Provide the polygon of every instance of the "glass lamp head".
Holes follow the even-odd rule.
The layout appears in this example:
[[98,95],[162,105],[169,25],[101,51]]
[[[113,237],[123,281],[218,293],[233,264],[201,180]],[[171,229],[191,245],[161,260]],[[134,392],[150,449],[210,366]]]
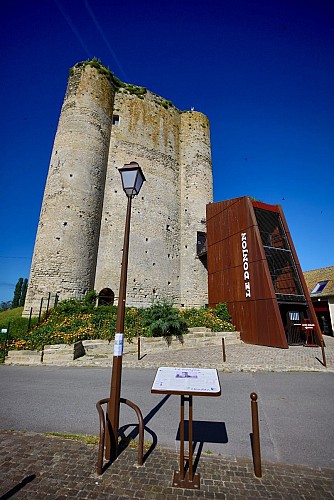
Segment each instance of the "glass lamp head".
[[137,162],[130,162],[130,164],[126,164],[121,168],[118,169],[121,175],[122,181],[123,189],[127,196],[131,198],[138,195],[144,181],[145,181],[145,177],[141,169],[141,168]]

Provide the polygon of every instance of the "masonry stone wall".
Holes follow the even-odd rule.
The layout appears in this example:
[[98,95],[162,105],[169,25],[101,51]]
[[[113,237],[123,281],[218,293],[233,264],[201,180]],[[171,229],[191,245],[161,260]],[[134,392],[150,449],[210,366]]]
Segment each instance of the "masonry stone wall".
[[208,302],[207,277],[207,270],[203,263],[197,256],[196,244],[197,244],[197,232],[206,232],[206,205],[212,202],[212,181],[211,150],[209,124],[207,117],[201,113],[194,112],[181,114],[180,156],[181,170],[181,216],[180,220],[181,244],[180,256],[181,260],[180,273],[181,297],[181,304],[199,306],[203,305]]
[[178,151],[180,121],[179,112],[174,108],[166,109],[157,102],[154,94],[147,92],[144,100],[132,95],[117,93],[115,100],[115,112],[119,117],[119,125],[112,128],[105,194],[101,226],[100,246],[98,256],[95,289],[98,291],[106,287],[112,288],[117,298],[119,285],[126,207],[127,200],[121,186],[121,179],[117,168],[130,161],[137,161],[143,170],[146,180],[138,197],[133,198],[132,208],[127,293],[127,304],[137,306],[150,304],[154,297],[178,299],[180,294],[179,287],[179,262],[180,228],[179,222],[180,192],[180,169]]
[[212,201],[212,181],[210,139],[208,118],[195,111],[181,112],[162,98],[148,91],[145,95],[138,96],[123,89],[115,90],[109,79],[88,65],[74,68],[74,72],[69,80],[53,148],[37,234],[24,313],[29,314],[30,306],[37,315],[41,298],[57,292],[60,300],[73,296],[80,297],[93,288],[98,292],[104,288],[109,288],[114,292],[117,304],[127,198],[123,192],[118,168],[132,161],[138,162],[147,178],[138,197],[134,198],[132,207],[127,295],[127,305],[148,306],[154,298],[169,298],[178,306],[204,305],[207,301],[207,271],[196,255],[197,231],[205,232],[205,205]]
[[109,81],[93,68],[75,68],[74,74],[69,80],[54,143],[39,222],[25,306],[25,314],[32,307],[36,315],[41,297],[45,297],[48,292],[57,293],[63,298],[76,295],[80,296],[92,289],[94,284],[96,260],[99,240],[99,232],[110,137],[114,93]]

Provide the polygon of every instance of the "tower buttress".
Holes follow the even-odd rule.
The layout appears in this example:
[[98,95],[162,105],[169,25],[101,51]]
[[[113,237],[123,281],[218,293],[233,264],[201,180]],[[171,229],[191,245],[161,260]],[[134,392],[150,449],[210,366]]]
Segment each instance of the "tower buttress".
[[49,292],[53,298],[56,292],[60,299],[76,296],[80,297],[93,288],[99,239],[100,225],[112,119],[114,96],[114,89],[108,78],[92,66],[79,63],[72,70],[62,108],[52,153],[37,233],[27,295],[23,314],[27,316],[32,306],[34,315],[38,314],[41,299],[47,299]]
[[181,238],[180,261],[181,304],[186,307],[197,306],[204,306],[207,302],[207,270],[204,261],[197,256],[197,235],[206,232],[206,205],[212,202],[213,197],[212,188],[212,166],[209,122],[206,116],[198,112],[192,111],[181,113],[180,152],[181,178],[181,194],[180,227]]

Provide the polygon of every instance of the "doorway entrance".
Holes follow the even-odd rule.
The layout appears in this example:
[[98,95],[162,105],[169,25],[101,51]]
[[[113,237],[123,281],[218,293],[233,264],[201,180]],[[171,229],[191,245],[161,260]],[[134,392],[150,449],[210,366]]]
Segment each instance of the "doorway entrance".
[[98,299],[98,306],[107,305],[113,305],[114,303],[114,298],[115,296],[113,291],[109,288],[104,288],[99,292]]
[[307,341],[307,337],[305,329],[303,326],[305,322],[310,324],[313,322],[309,319],[311,316],[307,306],[300,304],[284,303],[280,303],[279,307],[283,324],[287,337],[287,341],[289,345],[304,345]]

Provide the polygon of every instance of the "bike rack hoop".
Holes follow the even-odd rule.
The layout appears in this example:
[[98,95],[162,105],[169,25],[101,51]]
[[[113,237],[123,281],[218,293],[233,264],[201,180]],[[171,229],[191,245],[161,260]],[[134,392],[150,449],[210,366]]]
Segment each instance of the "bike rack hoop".
[[[98,457],[97,472],[100,476],[102,474],[103,464],[103,459],[105,439],[106,422],[107,412],[105,413],[101,405],[108,404],[111,398],[106,398],[101,400],[96,403],[96,407],[99,415],[100,425],[99,445],[98,450]],[[134,410],[137,416],[138,420],[139,439],[138,448],[138,465],[143,465],[143,457],[144,435],[144,423],[142,414],[140,408],[130,400],[124,398],[120,398],[120,403],[125,404],[130,407]]]

